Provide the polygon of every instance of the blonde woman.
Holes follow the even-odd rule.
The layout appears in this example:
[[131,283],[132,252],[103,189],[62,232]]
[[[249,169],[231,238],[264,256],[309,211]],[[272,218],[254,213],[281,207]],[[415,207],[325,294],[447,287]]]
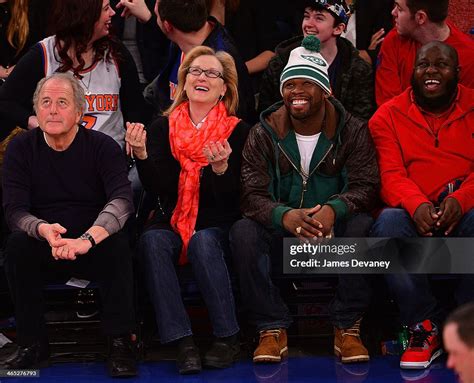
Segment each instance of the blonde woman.
[[248,133],[248,125],[235,116],[238,100],[236,68],[232,57],[224,52],[216,52],[208,47],[199,46],[191,50],[186,56],[178,71],[177,97],[164,116],[155,121],[146,132],[141,124],[129,124],[126,136],[128,148],[137,160],[137,166],[142,183],[147,192],[159,194],[162,209],[156,212],[152,226],[139,239],[139,253],[144,269],[162,343],[178,341],[177,367],[180,374],[198,373],[202,368],[198,349],[193,341],[190,321],[183,304],[175,266],[190,263],[199,288],[208,309],[215,339],[203,362],[205,366],[217,368],[229,367],[238,357],[240,351],[234,301],[226,260],[229,254],[228,241],[229,228],[239,217],[239,195],[241,152]]
[[0,0],[0,84],[7,78],[14,68],[16,63],[26,52],[29,47],[41,39],[46,36],[48,13],[51,6],[51,0]]

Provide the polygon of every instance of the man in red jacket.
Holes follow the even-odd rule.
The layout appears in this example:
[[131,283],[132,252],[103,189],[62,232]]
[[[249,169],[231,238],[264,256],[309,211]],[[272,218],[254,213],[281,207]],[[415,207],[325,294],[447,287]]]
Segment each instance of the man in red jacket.
[[[449,45],[439,42],[432,42],[423,46],[417,54],[410,88],[380,107],[368,124],[376,146],[381,176],[381,198],[390,207],[383,210],[372,229],[372,236],[398,238],[424,236],[441,236],[474,237],[474,103],[474,91],[458,84],[459,69],[457,52]],[[402,322],[410,327],[412,336],[407,351],[402,355],[400,364],[401,368],[426,368],[441,352],[441,348],[437,325],[442,321],[442,316],[431,293],[426,275],[414,274],[387,275],[387,280],[399,305]],[[456,294],[459,304],[474,299],[474,276],[463,273]]]
[[442,41],[450,45],[457,50],[461,69],[459,78],[460,83],[470,88],[474,88],[474,41],[460,31],[451,23],[446,21],[448,10],[449,0],[396,0],[392,13],[395,21],[395,28],[384,38],[376,65],[376,101],[378,106],[400,94],[410,86],[410,80],[417,50],[423,45],[432,41]]

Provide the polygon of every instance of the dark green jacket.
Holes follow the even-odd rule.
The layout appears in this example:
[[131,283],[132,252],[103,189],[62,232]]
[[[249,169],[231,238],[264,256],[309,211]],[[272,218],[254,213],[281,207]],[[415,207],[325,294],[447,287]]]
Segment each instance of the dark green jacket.
[[379,175],[374,146],[366,123],[346,112],[341,104],[332,97],[325,102],[333,104],[334,109],[327,106],[326,110],[334,110],[337,122],[334,126],[323,129],[311,160],[309,176],[307,180],[301,171],[299,150],[289,116],[281,101],[261,114],[260,122],[251,129],[243,152],[242,173],[242,193],[241,208],[244,215],[267,226],[281,227],[283,214],[294,208],[309,208],[319,204],[328,204],[336,211],[336,219],[347,219],[349,215],[359,212],[369,212],[375,205],[379,191]]

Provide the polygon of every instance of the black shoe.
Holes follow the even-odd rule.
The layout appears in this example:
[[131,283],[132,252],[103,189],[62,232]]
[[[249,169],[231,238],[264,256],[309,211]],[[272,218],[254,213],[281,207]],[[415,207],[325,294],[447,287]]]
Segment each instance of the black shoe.
[[213,343],[211,347],[204,357],[204,364],[206,367],[217,368],[226,368],[231,366],[234,362],[240,358],[240,343],[238,338],[236,335],[228,338],[216,338]]
[[201,361],[199,353],[199,350],[195,344],[191,340],[191,343],[187,342],[185,343],[181,342],[178,346],[178,354],[176,362],[179,373],[183,375],[191,374],[195,374],[201,372]]
[[0,362],[1,367],[5,369],[34,369],[48,367],[49,365],[49,356],[50,358],[49,348],[48,344],[38,342],[26,347],[22,346],[18,346],[14,352],[10,355],[2,362]]
[[132,377],[138,375],[136,361],[136,357],[131,344],[130,335],[123,336],[118,336],[109,339],[109,355],[107,363],[108,372],[111,377]]
[[76,305],[77,309],[76,314],[79,319],[88,319],[92,318],[98,314],[96,294],[94,289],[79,289],[77,293],[77,298]]

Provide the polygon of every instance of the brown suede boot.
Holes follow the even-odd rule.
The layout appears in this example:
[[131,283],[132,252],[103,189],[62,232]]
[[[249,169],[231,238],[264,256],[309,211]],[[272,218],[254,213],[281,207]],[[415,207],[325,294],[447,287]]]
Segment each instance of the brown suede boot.
[[276,363],[280,362],[282,358],[288,355],[287,338],[286,329],[279,329],[265,330],[260,332],[259,344],[254,353],[253,361],[256,363],[268,362],[272,362]]
[[334,349],[335,355],[339,357],[343,363],[365,362],[370,360],[367,349],[363,344],[360,338],[360,327],[361,317],[352,327],[345,329],[339,329],[335,327]]

